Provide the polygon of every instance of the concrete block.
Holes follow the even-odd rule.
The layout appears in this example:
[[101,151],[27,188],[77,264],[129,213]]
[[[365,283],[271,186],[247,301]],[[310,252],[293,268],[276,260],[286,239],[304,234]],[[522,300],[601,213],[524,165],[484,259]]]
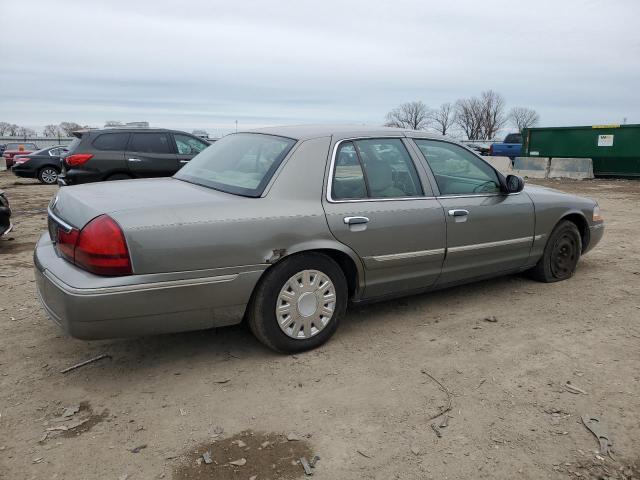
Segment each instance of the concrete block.
[[0,156],[0,171],[5,171],[7,170],[6,163],[6,159],[2,156]]
[[531,178],[547,178],[550,164],[550,158],[544,157],[516,157],[514,164],[513,173],[522,177]]
[[593,168],[593,162],[591,158],[552,158],[550,163],[549,178],[591,179],[594,179]]
[[483,156],[481,157],[497,170],[505,175],[511,174],[513,169],[512,162],[509,157],[497,156]]

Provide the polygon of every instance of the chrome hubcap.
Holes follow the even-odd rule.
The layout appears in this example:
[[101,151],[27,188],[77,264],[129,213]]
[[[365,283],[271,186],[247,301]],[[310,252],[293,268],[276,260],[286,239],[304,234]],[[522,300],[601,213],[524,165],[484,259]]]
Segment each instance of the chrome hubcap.
[[55,183],[57,180],[57,173],[55,170],[51,169],[45,169],[44,171],[43,169],[41,176],[43,181],[48,184]]
[[280,329],[288,336],[295,339],[308,339],[320,333],[332,319],[335,309],[336,295],[335,288],[328,276],[318,270],[304,270],[292,276],[284,285],[279,294],[276,307],[276,316]]

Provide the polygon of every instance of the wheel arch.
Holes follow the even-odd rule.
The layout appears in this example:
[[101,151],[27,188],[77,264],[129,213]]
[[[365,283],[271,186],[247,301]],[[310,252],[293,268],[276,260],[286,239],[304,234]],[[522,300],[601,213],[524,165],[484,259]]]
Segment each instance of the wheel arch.
[[41,174],[46,168],[50,168],[54,169],[57,173],[58,176],[61,172],[61,169],[59,165],[57,165],[50,163],[46,163],[46,164],[39,166],[36,171],[35,178],[39,180],[43,183],[46,183],[41,180],[40,179]]
[[297,245],[282,251],[279,257],[276,261],[271,261],[272,265],[263,272],[259,281],[261,281],[272,266],[282,261],[295,255],[306,253],[319,253],[327,256],[334,260],[339,266],[345,275],[347,282],[349,293],[349,298],[359,298],[364,288],[365,282],[365,278],[364,267],[358,255],[348,247],[340,243],[328,240],[322,240]]
[[590,233],[589,224],[586,218],[582,212],[577,211],[573,211],[567,213],[560,218],[556,224],[564,220],[570,221],[576,225],[580,233],[581,239],[582,249],[583,253],[588,247],[590,240]]

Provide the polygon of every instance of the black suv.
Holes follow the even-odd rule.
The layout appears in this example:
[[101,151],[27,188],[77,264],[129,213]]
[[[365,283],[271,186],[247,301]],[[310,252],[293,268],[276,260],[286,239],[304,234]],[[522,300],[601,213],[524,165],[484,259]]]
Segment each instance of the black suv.
[[118,180],[138,178],[172,176],[188,161],[211,144],[188,133],[164,129],[130,128],[112,128],[108,129],[91,130],[74,132],[74,139],[68,147],[68,151],[62,156],[62,172],[57,179],[60,186],[108,180]]

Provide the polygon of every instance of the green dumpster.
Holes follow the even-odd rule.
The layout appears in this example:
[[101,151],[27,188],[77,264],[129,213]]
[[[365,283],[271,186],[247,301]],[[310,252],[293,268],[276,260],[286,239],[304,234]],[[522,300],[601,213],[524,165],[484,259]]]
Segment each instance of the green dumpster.
[[528,156],[567,158],[593,158],[594,176],[640,177],[640,123],[631,125],[604,125],[565,127],[530,128],[523,130],[523,139],[522,156]]

